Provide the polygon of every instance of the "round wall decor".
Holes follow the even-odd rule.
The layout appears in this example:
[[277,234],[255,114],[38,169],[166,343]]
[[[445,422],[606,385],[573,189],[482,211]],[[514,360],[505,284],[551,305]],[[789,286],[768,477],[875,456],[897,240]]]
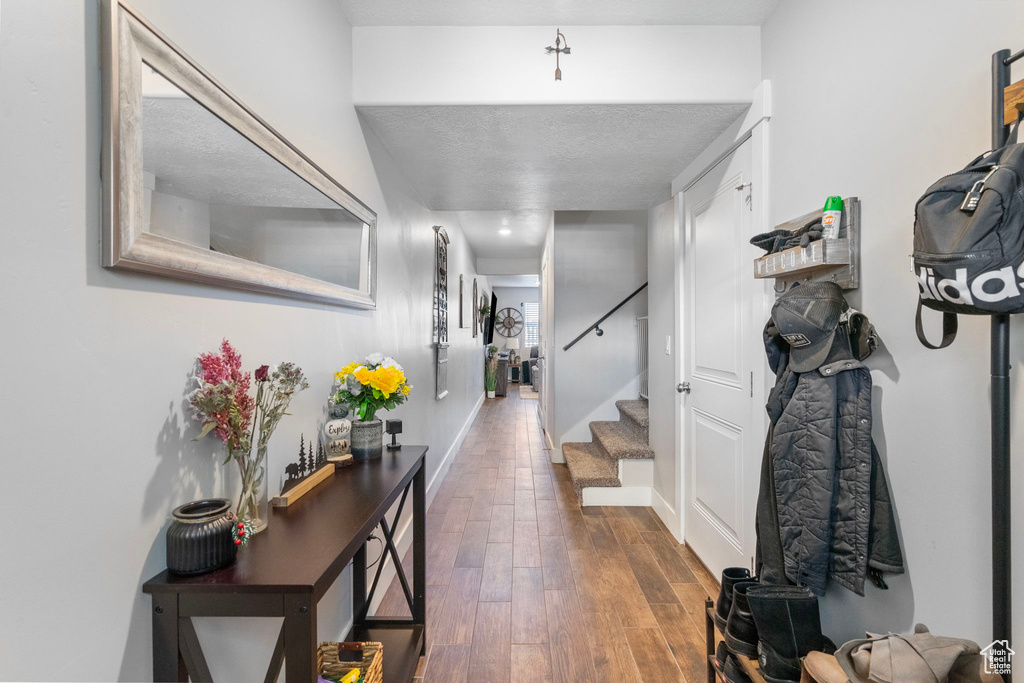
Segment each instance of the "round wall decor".
[[499,334],[507,338],[517,336],[522,332],[524,325],[524,319],[522,313],[516,309],[509,307],[500,310],[498,313],[495,327]]

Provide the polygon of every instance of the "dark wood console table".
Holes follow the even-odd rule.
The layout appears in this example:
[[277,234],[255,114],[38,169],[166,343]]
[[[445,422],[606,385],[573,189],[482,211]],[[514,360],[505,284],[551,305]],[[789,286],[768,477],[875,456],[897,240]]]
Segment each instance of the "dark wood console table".
[[[179,577],[164,571],[145,583],[142,591],[152,595],[154,681],[213,682],[191,619],[199,616],[284,617],[284,622],[264,681],[275,682],[284,663],[287,683],[316,682],[317,603],[349,563],[353,562],[353,627],[344,640],[382,642],[384,654],[383,671],[385,683],[407,683],[413,679],[419,657],[425,653],[425,521],[425,457],[427,446],[406,446],[396,451],[386,451],[381,458],[337,470],[333,476],[288,508],[271,508],[268,529],[253,538],[232,566],[197,577]],[[388,554],[392,558],[412,613],[412,619],[375,618],[366,615]],[[414,572],[411,588],[404,574],[392,535],[411,488],[413,496]],[[380,526],[386,548],[367,594],[366,540]],[[396,518],[389,524],[386,512],[400,499]]]

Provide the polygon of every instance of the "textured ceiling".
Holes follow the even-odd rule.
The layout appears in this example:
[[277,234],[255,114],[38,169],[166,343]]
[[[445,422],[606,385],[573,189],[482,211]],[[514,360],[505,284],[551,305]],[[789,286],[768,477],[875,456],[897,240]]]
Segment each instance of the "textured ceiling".
[[671,181],[749,106],[741,104],[680,104],[672,105],[580,105],[359,107],[361,114],[431,209],[457,211],[583,210],[646,209],[669,198]]
[[212,204],[254,206],[341,209],[337,204],[192,99],[184,97],[144,96],[143,101],[143,169],[156,175],[160,191]]
[[[541,254],[546,233],[551,221],[551,211],[527,210],[525,211],[460,211],[451,213],[461,227],[477,258],[534,258]],[[509,230],[509,235],[501,235],[501,230]]]
[[316,208],[343,210],[335,202],[294,173],[149,66],[141,70],[142,91],[143,169],[156,176],[159,191],[211,204],[251,206]]
[[631,2],[615,0],[474,0],[339,0],[351,23],[358,26],[392,25],[461,26],[604,25],[761,25],[775,9],[780,0],[635,0]]

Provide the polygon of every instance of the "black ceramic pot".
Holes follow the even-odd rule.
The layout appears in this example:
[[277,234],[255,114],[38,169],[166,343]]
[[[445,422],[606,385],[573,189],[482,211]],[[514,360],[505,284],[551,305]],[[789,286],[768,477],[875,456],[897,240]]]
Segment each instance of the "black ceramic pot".
[[191,502],[180,506],[172,512],[173,520],[166,533],[166,562],[170,572],[181,575],[197,575],[218,569],[233,562],[237,551],[232,532],[235,518],[231,511],[232,502],[227,499],[206,499]]

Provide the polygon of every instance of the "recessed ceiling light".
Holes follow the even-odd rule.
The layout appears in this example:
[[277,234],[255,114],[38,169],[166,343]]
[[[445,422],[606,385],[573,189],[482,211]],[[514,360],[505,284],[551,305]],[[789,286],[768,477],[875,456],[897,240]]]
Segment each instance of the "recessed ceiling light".
[[499,230],[499,234],[503,236],[508,236],[511,234],[511,230],[506,228]]

